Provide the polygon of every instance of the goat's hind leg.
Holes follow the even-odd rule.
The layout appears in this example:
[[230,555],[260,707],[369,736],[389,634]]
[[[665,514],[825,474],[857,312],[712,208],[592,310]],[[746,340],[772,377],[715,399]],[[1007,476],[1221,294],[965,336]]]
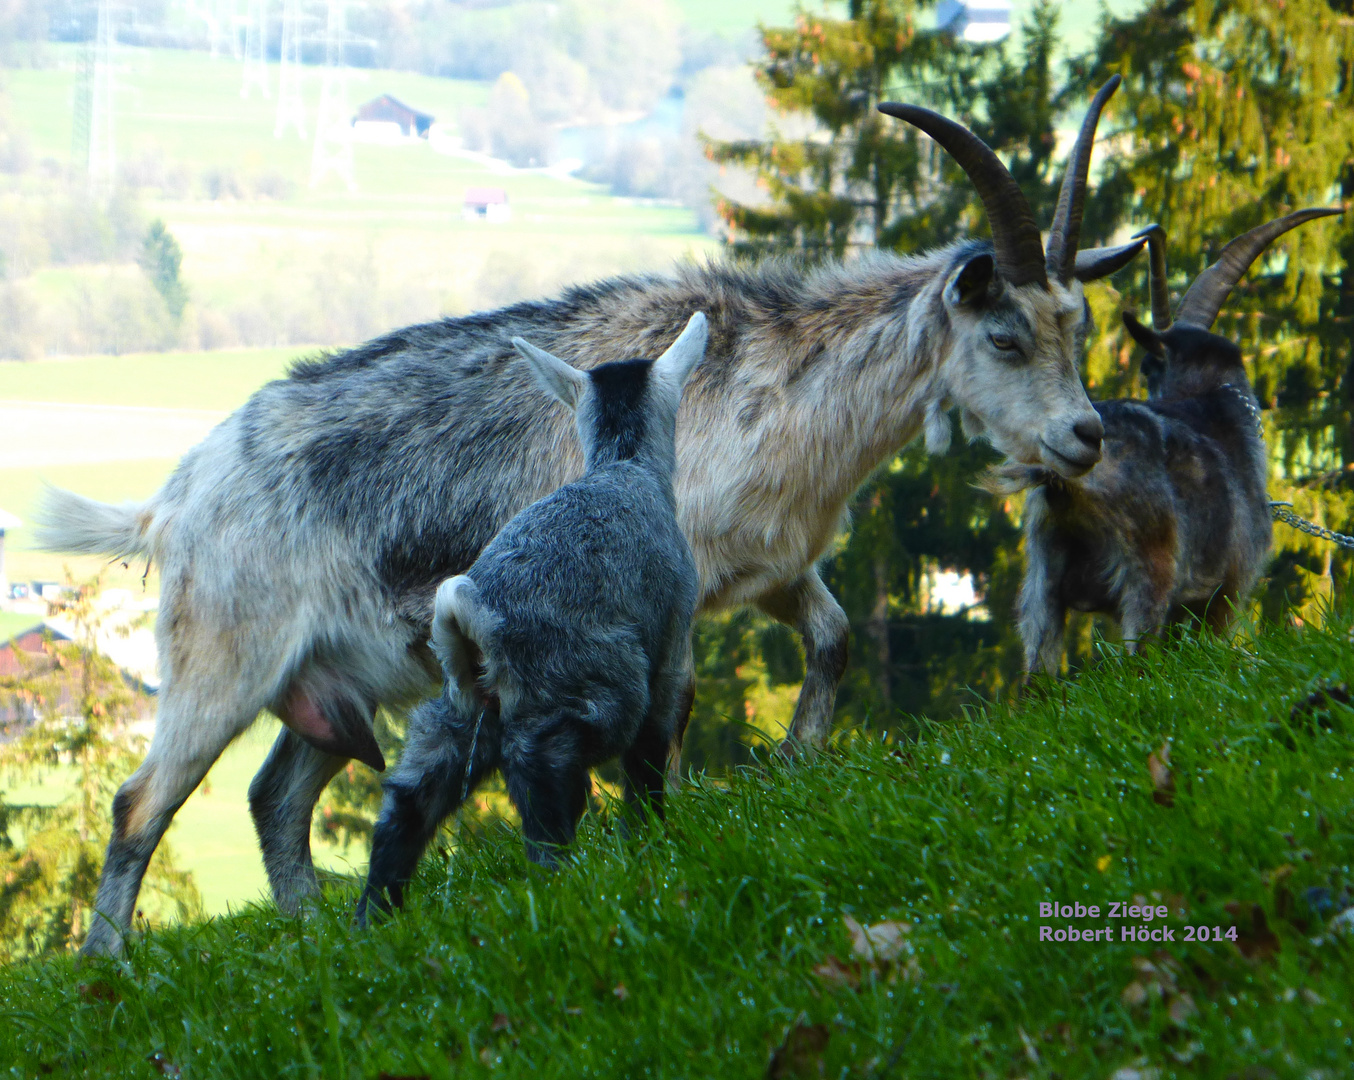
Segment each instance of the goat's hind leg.
[[324,789],[348,759],[323,753],[309,745],[284,726],[249,789],[249,805],[274,900],[281,912],[293,915],[299,913],[303,901],[319,891],[310,848],[310,837],[314,807]]
[[[452,815],[498,763],[500,727],[497,715],[490,709],[475,732],[475,720],[459,715],[444,697],[423,703],[410,716],[405,748],[397,767],[383,785],[385,791],[381,813],[374,831],[368,881],[357,906],[356,921],[365,926],[370,907],[383,912],[403,906],[406,888],[424,851],[443,820]],[[473,745],[474,759],[466,767]]]
[[85,955],[118,955],[134,912],[142,880],[152,855],[176,813],[229,743],[255,719],[258,709],[247,705],[209,707],[168,683],[162,691],[153,740],[147,756],[132,776],[122,785],[114,798],[112,832],[95,899],[95,914],[81,952]]

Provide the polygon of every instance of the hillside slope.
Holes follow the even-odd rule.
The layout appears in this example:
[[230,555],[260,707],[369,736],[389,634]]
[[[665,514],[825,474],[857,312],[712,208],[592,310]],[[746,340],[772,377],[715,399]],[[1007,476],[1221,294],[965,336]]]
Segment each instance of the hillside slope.
[[[408,912],[363,934],[351,929],[352,884],[339,882],[304,926],[263,908],[138,940],[124,963],[55,961],[0,972],[0,1059],[21,1075],[232,1077],[522,1076],[859,1077],[1337,1077],[1354,1067],[1349,1001],[1354,984],[1354,875],[1354,709],[1328,702],[1289,714],[1316,687],[1354,676],[1354,621],[1345,615],[1320,628],[1270,632],[1231,646],[1210,640],[1131,659],[1110,657],[1075,683],[1054,684],[950,726],[922,725],[912,737],[856,735],[813,764],[744,772],[725,789],[696,781],[673,800],[668,826],[628,842],[590,815],[573,864],[552,877],[525,866],[518,837],[498,830],[466,839],[451,857],[430,858]],[[1041,927],[1110,930],[1111,941],[1040,941]],[[1166,918],[1106,918],[1114,902],[1169,908]],[[1100,917],[1040,917],[1040,903],[1098,906]],[[1170,930],[1172,942],[1122,940],[1127,926]],[[1188,940],[1187,926],[1209,927],[1207,944]]]

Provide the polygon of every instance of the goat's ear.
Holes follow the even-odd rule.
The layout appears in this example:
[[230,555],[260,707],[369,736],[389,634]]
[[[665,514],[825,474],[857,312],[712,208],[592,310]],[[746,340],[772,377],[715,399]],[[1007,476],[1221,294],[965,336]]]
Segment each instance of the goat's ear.
[[564,361],[516,336],[512,341],[513,346],[529,363],[537,381],[544,390],[571,409],[575,409],[589,380],[586,374]]
[[1167,352],[1166,345],[1160,336],[1152,329],[1141,323],[1132,312],[1125,311],[1122,316],[1125,327],[1137,343],[1145,350],[1153,356],[1164,359]]
[[692,315],[685,328],[675,341],[654,363],[653,371],[666,380],[680,392],[691,372],[705,355],[708,339],[708,323],[703,313],[699,312]]
[[971,307],[979,305],[987,299],[996,275],[994,257],[988,252],[969,259],[964,265],[953,272],[944,289],[944,299],[951,307]]

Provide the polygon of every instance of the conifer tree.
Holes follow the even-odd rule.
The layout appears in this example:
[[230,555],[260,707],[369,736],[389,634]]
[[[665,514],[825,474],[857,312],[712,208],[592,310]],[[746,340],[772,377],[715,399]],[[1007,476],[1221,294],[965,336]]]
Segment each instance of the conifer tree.
[[[42,653],[27,658],[22,674],[0,678],[0,694],[19,704],[22,718],[0,746],[0,774],[8,784],[47,781],[64,787],[67,774],[74,791],[57,805],[11,803],[0,796],[0,962],[14,962],[78,946],[88,932],[99,871],[109,837],[110,806],[118,785],[134,770],[141,756],[125,728],[138,697],[114,663],[94,647],[102,622],[96,602],[100,582],[96,579],[76,587],[54,607],[74,624],[77,636],[72,641],[45,640]],[[201,917],[201,900],[190,873],[176,866],[171,848],[162,842],[146,876],[149,916]]]

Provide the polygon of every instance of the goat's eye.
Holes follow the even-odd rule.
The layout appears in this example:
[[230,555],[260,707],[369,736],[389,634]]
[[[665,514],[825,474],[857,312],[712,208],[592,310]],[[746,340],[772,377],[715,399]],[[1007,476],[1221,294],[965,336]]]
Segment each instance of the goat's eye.
[[1017,351],[1018,347],[1016,340],[1012,337],[1008,335],[994,333],[989,335],[991,343],[999,350],[1003,351],[1012,352]]

